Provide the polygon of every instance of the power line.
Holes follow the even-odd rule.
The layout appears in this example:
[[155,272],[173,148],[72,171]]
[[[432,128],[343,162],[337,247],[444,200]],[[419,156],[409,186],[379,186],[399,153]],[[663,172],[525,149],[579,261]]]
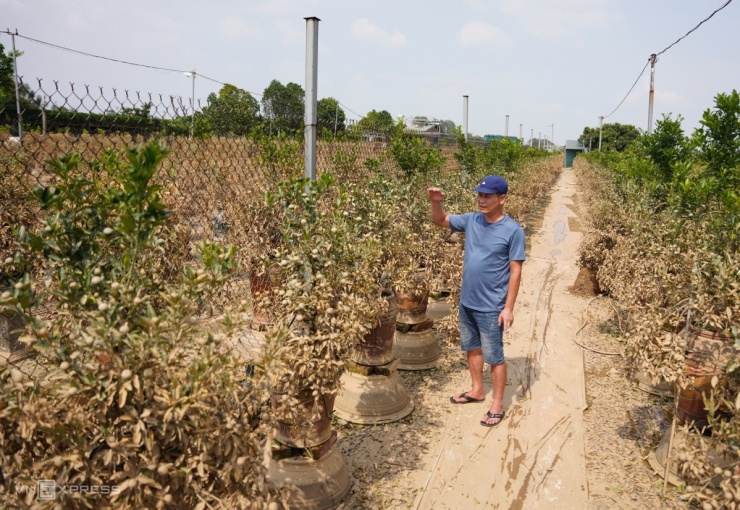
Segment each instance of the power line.
[[[7,30],[0,32],[8,35],[12,35],[56,49],[80,55],[128,65],[146,68],[159,71],[183,73],[189,73],[193,71],[189,70],[182,70],[144,64],[98,55],[62,46],[22,35],[16,32],[12,33]],[[196,76],[222,85],[228,84],[199,73],[196,73]],[[248,91],[250,94],[262,97],[262,94]]]
[[181,73],[190,71],[181,70],[136,63],[112,58],[98,55],[65,47],[19,34],[17,32],[14,34],[9,31],[4,31],[3,33],[10,35],[14,35],[18,37],[57,49],[94,58],[135,66],[170,72],[177,72]]
[[[664,53],[696,30],[703,24],[710,19],[717,13],[729,5],[734,0],[727,0],[724,4],[713,12],[685,34],[661,51],[655,54],[656,57]],[[650,63],[650,58],[645,65],[632,86],[622,100],[613,111],[603,118],[607,118],[616,112],[618,108],[622,105],[634,88],[644,73]]]
[[337,103],[344,108],[355,115],[361,118],[361,119],[365,117],[364,115],[361,115],[355,112],[348,107],[337,100]]
[[658,56],[665,52],[672,47],[685,38],[700,27],[704,23],[713,17],[716,13],[720,11],[729,5],[733,0],[727,0],[727,2],[723,5],[714,11],[706,18],[700,22],[693,28],[684,35],[667,47],[660,52],[655,55]]
[[644,73],[650,61],[648,59],[648,63],[646,63],[642,70],[635,81],[632,86],[624,97],[619,104],[615,107],[613,111],[603,118],[607,118],[616,112],[617,110],[624,102],[630,94]]

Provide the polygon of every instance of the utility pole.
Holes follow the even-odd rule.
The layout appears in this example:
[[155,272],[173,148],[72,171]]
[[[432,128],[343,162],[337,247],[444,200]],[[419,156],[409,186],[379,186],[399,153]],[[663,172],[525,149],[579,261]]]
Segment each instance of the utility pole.
[[554,150],[554,121],[553,124],[551,126],[551,144],[553,147]]
[[190,138],[192,139],[194,135],[194,126],[195,104],[195,99],[194,95],[195,85],[196,71],[192,70],[191,72],[187,72],[183,73],[186,77],[191,77],[192,81],[191,104],[191,117]]
[[522,127],[523,127],[521,123],[520,124],[519,137],[522,141],[522,145],[523,143]]
[[658,61],[656,54],[651,54],[649,61],[651,65],[649,99],[648,122],[648,127],[647,131],[648,135],[652,134],[653,128],[653,112],[654,90],[655,63]]
[[600,116],[599,119],[600,119],[600,123],[599,138],[598,150],[601,151],[602,143],[602,138],[603,124],[604,116]]
[[534,146],[533,139],[533,128],[531,128],[530,141],[530,145],[533,149]]
[[508,138],[508,132],[509,120],[509,116],[508,113],[505,117],[505,137]]
[[465,140],[466,142],[468,139],[468,103],[469,95],[463,95],[463,129]]
[[541,147],[541,136],[542,136],[541,132],[538,132],[538,149],[542,148]]
[[339,104],[338,101],[336,103],[335,114],[334,133],[335,138],[336,136],[337,129],[338,115],[338,108]]
[[17,33],[17,27],[15,33],[10,33],[12,41],[13,56],[14,74],[15,91],[18,128],[18,135],[19,141],[22,141],[22,118],[20,104],[19,83],[17,62],[16,55],[15,36]]
[[312,181],[316,181],[316,156],[317,126],[317,71],[318,49],[318,24],[320,19],[316,17],[306,17],[306,24],[306,83],[304,124],[305,124],[304,136],[305,150],[305,176]]

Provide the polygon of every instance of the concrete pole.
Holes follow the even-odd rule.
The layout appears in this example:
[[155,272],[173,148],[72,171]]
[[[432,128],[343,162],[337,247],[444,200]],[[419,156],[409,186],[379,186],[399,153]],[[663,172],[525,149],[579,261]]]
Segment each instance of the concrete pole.
[[520,124],[519,137],[522,141],[523,144],[522,126],[523,127],[521,123]]
[[305,160],[305,176],[312,181],[316,181],[316,152],[317,130],[317,78],[318,44],[318,24],[320,19],[316,17],[306,17],[306,24],[306,82],[304,128]]
[[533,128],[531,128],[530,139],[530,146],[533,147],[534,147],[533,144]]
[[551,126],[551,145],[554,151],[554,122]]
[[192,79],[191,104],[192,102],[191,123],[190,138],[192,139],[194,135],[194,127],[195,105],[195,85],[196,71],[193,69],[191,73]]
[[505,117],[505,137],[508,138],[508,132],[509,120],[509,116],[508,113]]
[[22,119],[20,103],[19,84],[18,71],[16,55],[15,36],[17,33],[17,28],[15,34],[11,33],[13,55],[14,73],[15,92],[16,100],[16,104],[18,124],[18,137],[21,142],[22,140]]
[[48,105],[49,99],[46,95],[44,98],[42,108],[42,135],[46,136],[47,130],[47,122],[46,109]]
[[542,148],[541,147],[541,136],[542,136],[541,132],[538,132],[538,149]]
[[469,95],[463,95],[463,130],[466,142],[468,139],[468,103]]
[[650,82],[649,99],[648,124],[647,133],[652,135],[653,127],[653,112],[654,90],[655,62],[657,62],[657,58],[655,54],[651,54],[649,59],[651,66]]
[[336,136],[337,129],[338,115],[338,105],[339,105],[338,101],[336,103],[335,114],[334,133],[335,138]]
[[599,116],[600,122],[599,140],[598,149],[600,151],[601,151],[602,143],[602,138],[603,124],[604,116]]

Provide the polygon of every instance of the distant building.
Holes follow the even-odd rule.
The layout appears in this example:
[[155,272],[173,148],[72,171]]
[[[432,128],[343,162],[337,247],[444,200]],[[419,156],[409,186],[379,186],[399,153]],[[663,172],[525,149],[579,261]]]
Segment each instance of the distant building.
[[411,133],[422,136],[435,145],[439,145],[442,131],[442,122],[436,119],[429,119],[426,117],[418,116],[412,118],[410,123],[405,123],[405,131]]
[[507,139],[513,142],[519,142],[520,140],[518,137],[514,136],[494,135],[486,134],[488,135],[484,135],[484,139],[487,143],[493,140],[502,140]]
[[580,153],[586,151],[585,146],[580,141],[576,140],[566,140],[565,149],[565,161],[564,166],[567,168],[572,168],[575,157]]

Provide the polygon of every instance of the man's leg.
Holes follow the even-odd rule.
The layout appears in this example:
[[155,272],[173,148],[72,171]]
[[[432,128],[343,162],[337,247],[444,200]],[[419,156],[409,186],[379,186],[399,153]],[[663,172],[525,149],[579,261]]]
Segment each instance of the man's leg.
[[485,398],[485,390],[483,384],[483,371],[484,363],[482,349],[478,348],[473,350],[467,351],[467,360],[472,382],[472,389],[468,392],[468,395],[479,400]]
[[[503,400],[507,377],[507,370],[506,363],[505,362],[491,366],[491,376],[493,387],[493,397],[490,409],[490,414],[502,414],[504,410],[503,405]],[[484,421],[490,425],[494,425],[500,422],[501,418],[485,418]]]
[[[483,369],[484,363],[482,350],[480,346],[480,336],[476,322],[469,310],[461,305],[459,306],[461,347],[466,353],[468,367],[471,375],[472,385],[471,390],[453,396],[452,400],[458,403],[467,403],[470,399],[481,400],[485,399],[485,390],[483,384]],[[463,397],[465,395],[470,398]]]
[[499,416],[495,417],[490,417],[490,415],[500,415],[504,413],[504,409],[503,402],[507,378],[507,367],[505,361],[503,349],[503,327],[498,324],[499,313],[488,313],[484,316],[479,318],[478,321],[481,326],[481,342],[483,349],[484,359],[491,367],[491,377],[493,389],[492,401],[489,413],[483,418],[482,423],[490,426],[498,424],[503,418]]

